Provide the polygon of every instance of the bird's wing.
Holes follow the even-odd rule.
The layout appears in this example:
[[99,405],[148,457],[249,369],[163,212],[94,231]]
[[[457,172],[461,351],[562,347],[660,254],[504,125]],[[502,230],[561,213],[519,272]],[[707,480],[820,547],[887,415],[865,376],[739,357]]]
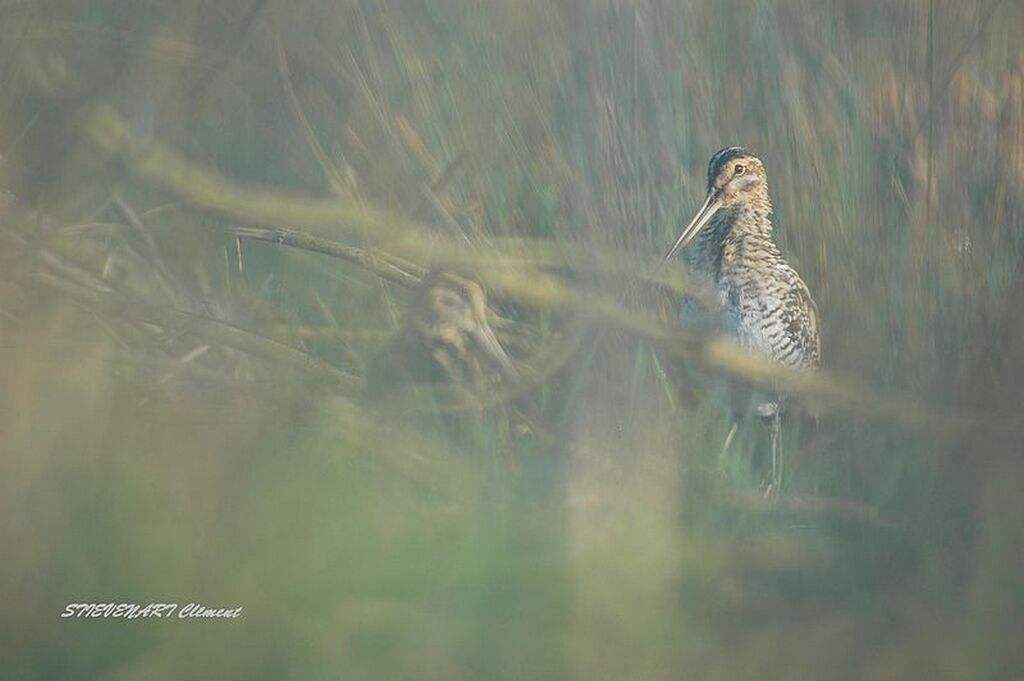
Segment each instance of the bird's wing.
[[729,308],[737,312],[739,325],[735,335],[739,342],[779,363],[796,368],[814,368],[820,363],[820,342],[817,309],[806,285],[794,269],[783,263],[770,276],[762,280],[750,279],[742,286],[730,290]]
[[810,365],[815,367],[820,364],[821,354],[818,309],[807,286],[800,276],[794,271],[793,293],[795,305],[801,318],[800,330],[805,340],[807,350],[810,356],[808,358]]

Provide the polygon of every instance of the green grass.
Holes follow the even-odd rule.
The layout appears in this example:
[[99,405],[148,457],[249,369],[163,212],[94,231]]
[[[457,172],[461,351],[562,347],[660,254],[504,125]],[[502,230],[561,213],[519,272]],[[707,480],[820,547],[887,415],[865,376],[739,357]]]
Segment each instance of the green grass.
[[[745,679],[1012,679],[1024,673],[1018,633],[1024,623],[1020,528],[1024,463],[1012,435],[1024,400],[1024,75],[1019,44],[1024,10],[1014,2],[599,2],[198,2],[108,2],[0,6],[0,187],[19,199],[0,219],[0,540],[8,548],[0,573],[0,653],[7,678]],[[768,437],[755,419],[745,423],[726,458],[717,457],[730,422],[713,371],[653,351],[650,341],[626,330],[622,310],[657,310],[649,285],[628,276],[663,251],[702,198],[706,158],[731,143],[747,146],[766,161],[781,246],[806,279],[821,311],[825,364],[832,374],[933,419],[910,429],[901,415],[840,408],[787,425],[789,492],[844,500],[878,510],[878,523],[852,522],[813,512],[742,510],[758,486],[748,461],[763,456]],[[533,357],[544,379],[516,402],[535,430],[515,438],[502,428],[503,415],[407,417],[363,407],[354,388],[409,304],[409,292],[351,263],[249,240],[238,250],[228,228],[241,222],[308,230],[358,248],[380,247],[426,267],[455,260],[487,281],[520,359]],[[230,622],[60,620],[66,603],[112,601],[244,606],[244,617]],[[144,156],[96,143],[89,105],[111,105],[138,139],[176,154]],[[595,323],[553,280],[618,307]],[[989,420],[987,428],[936,430],[944,415]],[[143,235],[110,202],[116,191],[141,218]],[[189,315],[210,316],[262,338],[189,322]],[[346,376],[282,350],[276,340],[302,349]],[[580,345],[564,365],[549,359],[575,337]],[[935,55],[928,61],[929,10]]]

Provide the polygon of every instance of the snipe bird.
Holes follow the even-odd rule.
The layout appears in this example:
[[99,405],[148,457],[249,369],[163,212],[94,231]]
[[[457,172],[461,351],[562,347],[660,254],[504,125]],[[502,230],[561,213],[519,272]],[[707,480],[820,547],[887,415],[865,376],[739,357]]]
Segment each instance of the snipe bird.
[[[664,258],[667,262],[692,241],[688,259],[694,283],[718,309],[695,312],[692,300],[684,301],[681,317],[684,324],[692,324],[696,316],[712,317],[714,328],[740,346],[770,361],[799,370],[813,370],[820,365],[820,342],[817,309],[806,285],[795,269],[787,263],[773,238],[771,217],[772,209],[765,168],[762,161],[741,147],[727,147],[712,155],[708,166],[706,195],[702,206],[678,237]],[[771,475],[768,491],[779,492],[782,483],[783,467],[780,436],[784,397],[776,392],[742,391],[747,399],[739,399],[734,391],[733,411],[744,412],[750,409],[768,422],[771,438]],[[737,427],[735,420],[722,450],[727,449]]]
[[409,309],[395,338],[378,356],[370,367],[367,385],[367,396],[374,399],[415,384],[438,384],[449,385],[470,395],[479,395],[485,384],[488,374],[498,373],[508,378],[516,377],[514,365],[497,338],[490,324],[486,295],[480,284],[464,276],[448,271],[435,270],[428,273],[418,286]]

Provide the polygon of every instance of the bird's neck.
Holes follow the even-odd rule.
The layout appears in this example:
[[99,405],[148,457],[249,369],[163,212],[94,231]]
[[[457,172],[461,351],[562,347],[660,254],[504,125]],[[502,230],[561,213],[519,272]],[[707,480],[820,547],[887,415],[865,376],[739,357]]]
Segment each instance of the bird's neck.
[[724,261],[735,260],[751,250],[750,246],[761,252],[778,252],[772,237],[771,210],[770,200],[765,195],[762,200],[755,200],[729,209],[721,210],[697,236],[690,257],[690,267],[697,275],[713,282],[720,278]]

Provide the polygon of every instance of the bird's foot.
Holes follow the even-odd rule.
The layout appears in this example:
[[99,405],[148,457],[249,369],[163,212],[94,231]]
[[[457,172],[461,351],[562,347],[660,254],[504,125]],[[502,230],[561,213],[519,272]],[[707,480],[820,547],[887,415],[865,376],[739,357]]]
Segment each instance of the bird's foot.
[[763,486],[763,497],[769,504],[772,508],[777,505],[781,492],[781,486],[774,480],[768,480]]

